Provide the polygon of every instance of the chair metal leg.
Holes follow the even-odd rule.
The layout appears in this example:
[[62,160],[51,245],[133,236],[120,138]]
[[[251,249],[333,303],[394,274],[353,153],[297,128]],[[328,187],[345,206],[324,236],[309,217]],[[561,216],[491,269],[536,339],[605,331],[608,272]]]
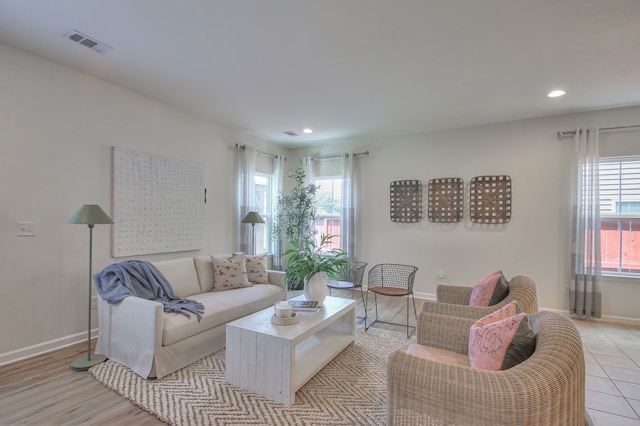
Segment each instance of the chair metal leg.
[[367,290],[366,302],[364,304],[364,321],[365,331],[368,330],[367,322],[368,314],[368,301],[369,291]]
[[417,312],[415,303],[415,299],[413,293],[411,295],[412,297],[414,309],[414,314],[417,322]]
[[377,299],[377,295],[378,294],[374,293],[374,297],[375,309],[376,316],[375,321],[378,321],[378,314]]
[[406,324],[407,334],[407,338],[409,338],[409,313],[408,308],[409,310],[409,298],[407,295],[406,302]]
[[[368,300],[369,292],[367,289],[367,295],[365,303],[365,316],[364,320],[365,324],[365,331],[377,322],[385,324],[397,325],[401,326],[402,324],[388,322],[379,320],[378,315],[377,299],[377,295],[374,291],[375,317],[375,319],[367,324],[368,314]],[[415,327],[409,325],[409,294],[406,297],[406,322],[407,338],[411,338],[412,330],[415,330]],[[414,309],[414,313],[417,322],[417,309],[415,303],[415,299],[412,293],[411,297]],[[364,294],[363,296],[363,302],[364,300]]]

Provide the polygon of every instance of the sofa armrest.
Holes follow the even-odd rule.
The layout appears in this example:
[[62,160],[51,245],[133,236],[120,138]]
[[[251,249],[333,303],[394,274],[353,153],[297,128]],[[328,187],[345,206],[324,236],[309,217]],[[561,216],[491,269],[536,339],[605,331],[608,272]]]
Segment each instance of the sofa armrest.
[[102,354],[129,367],[142,377],[147,378],[152,373],[154,356],[155,352],[162,346],[163,322],[162,317],[163,307],[161,303],[131,296],[115,304],[110,304],[99,298],[99,332],[96,353]]
[[270,284],[273,284],[278,286],[282,288],[286,291],[286,287],[284,279],[285,272],[283,271],[269,270],[267,271],[268,275],[268,280]]
[[472,291],[472,287],[449,285],[439,284],[436,289],[436,298],[438,302],[448,303],[462,305],[469,305]]
[[469,332],[474,320],[453,316],[441,315],[425,312],[420,312],[418,317],[417,326],[417,343],[425,346],[429,346],[466,355],[468,352]]

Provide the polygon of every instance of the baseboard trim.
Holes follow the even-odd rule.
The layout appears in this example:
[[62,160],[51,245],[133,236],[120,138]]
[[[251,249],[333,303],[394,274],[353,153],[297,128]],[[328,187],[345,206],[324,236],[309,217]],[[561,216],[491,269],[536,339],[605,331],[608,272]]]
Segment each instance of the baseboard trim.
[[415,299],[416,298],[430,300],[436,301],[436,296],[435,294],[427,293],[422,293],[414,292]]
[[[640,318],[635,318],[616,316],[604,315],[600,318],[590,318],[590,320],[597,322],[609,322],[632,325],[640,326]],[[571,317],[570,311],[566,310],[553,309],[541,307],[540,306],[539,310],[544,311],[550,311],[559,313],[569,317]]]
[[[86,342],[87,333],[85,332],[80,333],[60,338],[12,351],[0,354],[0,366],[27,359],[63,348],[77,343]],[[91,336],[94,338],[98,336],[98,328],[92,330]]]

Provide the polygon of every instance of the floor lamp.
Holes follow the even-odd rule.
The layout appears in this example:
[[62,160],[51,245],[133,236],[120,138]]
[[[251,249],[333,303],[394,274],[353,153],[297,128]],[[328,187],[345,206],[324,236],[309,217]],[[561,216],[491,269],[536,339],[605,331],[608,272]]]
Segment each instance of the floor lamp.
[[89,259],[88,302],[88,315],[87,350],[87,356],[74,360],[71,364],[72,370],[83,371],[88,370],[89,368],[106,360],[105,355],[91,355],[91,298],[92,276],[92,231],[95,224],[112,224],[114,223],[108,215],[97,205],[84,205],[69,219],[68,224],[86,224],[89,229]]
[[257,212],[253,211],[250,211],[245,217],[242,221],[242,223],[250,223],[252,226],[252,254],[255,255],[255,224],[258,223],[265,223],[265,222]]

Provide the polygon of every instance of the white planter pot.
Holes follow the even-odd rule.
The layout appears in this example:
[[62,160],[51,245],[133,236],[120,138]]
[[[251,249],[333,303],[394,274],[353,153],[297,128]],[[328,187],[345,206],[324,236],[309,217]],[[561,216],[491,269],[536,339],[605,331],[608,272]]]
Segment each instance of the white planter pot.
[[327,283],[326,278],[324,273],[315,273],[305,284],[304,291],[304,295],[307,300],[313,300],[322,303],[326,297],[328,293]]

